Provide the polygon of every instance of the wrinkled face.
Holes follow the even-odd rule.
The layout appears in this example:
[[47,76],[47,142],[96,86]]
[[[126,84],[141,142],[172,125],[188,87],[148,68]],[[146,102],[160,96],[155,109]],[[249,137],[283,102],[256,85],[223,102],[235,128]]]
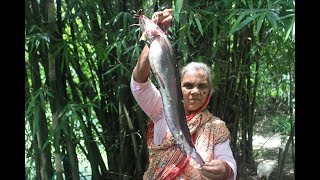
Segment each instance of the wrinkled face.
[[195,111],[202,107],[206,101],[209,95],[210,90],[209,86],[209,82],[205,73],[203,70],[196,70],[198,71],[193,70],[189,71],[186,72],[182,78],[181,83],[184,104],[186,115],[189,115],[190,113]]

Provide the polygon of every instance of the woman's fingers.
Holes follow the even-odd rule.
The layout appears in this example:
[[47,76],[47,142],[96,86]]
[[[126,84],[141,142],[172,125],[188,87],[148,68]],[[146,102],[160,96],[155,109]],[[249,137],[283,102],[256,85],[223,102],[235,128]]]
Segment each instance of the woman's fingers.
[[172,14],[173,10],[171,9],[165,9],[163,12],[163,16],[167,17],[168,16]]
[[208,178],[209,179],[223,179],[225,176],[225,171],[226,171],[225,167],[221,161],[219,160],[212,160],[212,161],[202,166],[200,171],[201,175],[204,179]]
[[171,22],[173,18],[171,14],[172,14],[173,10],[171,9],[164,9],[166,10],[155,12],[152,16],[152,21],[158,24],[160,28],[164,31],[167,31],[170,26],[170,22]]

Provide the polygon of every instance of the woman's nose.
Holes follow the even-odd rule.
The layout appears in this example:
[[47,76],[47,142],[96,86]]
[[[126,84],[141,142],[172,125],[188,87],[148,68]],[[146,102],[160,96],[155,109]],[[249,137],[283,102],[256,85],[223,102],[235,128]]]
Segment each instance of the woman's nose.
[[196,95],[200,94],[200,92],[198,88],[197,87],[193,87],[195,88],[191,89],[191,93],[192,95]]

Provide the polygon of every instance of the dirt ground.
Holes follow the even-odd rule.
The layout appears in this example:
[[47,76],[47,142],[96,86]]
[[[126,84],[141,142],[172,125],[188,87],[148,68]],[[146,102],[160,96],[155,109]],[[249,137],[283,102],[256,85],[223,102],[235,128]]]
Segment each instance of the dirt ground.
[[[278,171],[278,166],[279,148],[285,149],[286,142],[289,137],[287,136],[282,135],[278,134],[273,134],[269,135],[255,135],[253,138],[253,149],[255,153],[257,153],[255,160],[256,164],[262,163],[267,161],[272,162],[275,164],[274,168],[270,175],[269,180],[275,180],[277,179]],[[286,159],[283,171],[283,179],[286,180],[293,180],[295,179],[293,167],[293,161],[292,150],[292,146],[290,145],[289,151]],[[258,179],[256,173],[250,178],[254,179]]]

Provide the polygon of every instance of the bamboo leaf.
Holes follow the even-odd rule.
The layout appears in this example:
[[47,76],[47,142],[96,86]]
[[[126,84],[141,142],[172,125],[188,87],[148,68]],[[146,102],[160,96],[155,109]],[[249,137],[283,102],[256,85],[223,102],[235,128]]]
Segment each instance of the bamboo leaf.
[[32,129],[33,127],[33,135],[35,135],[37,130],[39,126],[38,127],[39,121],[39,112],[38,114],[39,110],[39,108],[37,105],[34,109],[33,117],[34,117],[33,125]]
[[195,16],[195,20],[199,31],[200,31],[200,32],[203,37],[203,32],[201,24],[199,19],[198,16]]
[[45,148],[49,145],[50,141],[49,138],[48,138],[41,149],[41,152],[43,152]]
[[295,14],[290,14],[288,15],[283,16],[279,19],[281,20],[289,17],[295,16]]
[[241,1],[246,7],[246,0],[241,0]]
[[115,17],[113,21],[113,25],[115,25],[115,24],[120,18],[123,14],[125,12],[122,12],[118,13]]
[[105,54],[106,54],[106,58],[108,56],[113,48],[117,47],[117,43],[114,43],[108,47],[107,46],[107,50]]
[[265,14],[264,14],[260,15],[260,16],[257,23],[257,28],[255,32],[255,35],[259,34],[259,32],[260,30],[265,17]]
[[252,20],[257,19],[255,18],[259,16],[259,14],[256,14],[252,16],[247,18],[247,19],[240,23],[237,29],[239,30],[243,28],[245,26],[249,24],[249,22],[254,21]]
[[123,15],[123,28],[125,33],[127,31],[128,19],[128,15],[130,18],[130,14],[127,12],[126,11]]
[[68,111],[70,105],[68,104],[59,112],[58,117],[58,118],[62,118],[64,115],[65,117],[65,115]]
[[293,18],[290,25],[289,26],[288,31],[287,29],[286,35],[284,39],[284,41],[288,41],[287,40],[292,30],[295,23],[295,19]]
[[235,32],[236,32],[236,29],[238,29],[239,24],[242,19],[244,18],[245,14],[241,14],[231,28],[230,33],[229,31],[229,36]]
[[187,33],[188,38],[190,43],[194,46],[194,41],[191,35],[189,34],[191,33]]
[[178,23],[180,19],[179,20],[179,16],[183,5],[183,0],[176,0],[175,7],[176,7],[174,12],[174,16],[177,21]]
[[120,66],[123,64],[118,64],[116,65],[115,65],[105,73],[102,75],[106,75],[109,74],[119,67]]
[[214,15],[214,12],[209,11],[205,10],[198,10],[203,13],[200,14],[210,15]]
[[32,116],[33,112],[34,104],[34,100],[33,96],[30,96],[27,101],[26,104],[26,117],[29,118]]
[[230,20],[231,17],[232,19],[235,15],[236,14],[239,12],[237,10],[233,10],[235,11],[232,11],[226,19],[226,21]]
[[245,15],[246,14],[241,14],[232,26],[230,32],[229,31],[229,36],[235,32],[235,30],[238,26],[240,22],[243,18]]
[[277,20],[280,18],[276,15],[275,14],[275,13],[271,11],[268,11],[267,14],[267,16],[269,20],[272,25],[274,30],[277,31],[278,29]]
[[247,0],[249,8],[252,9],[253,9],[253,4],[252,0]]
[[131,52],[132,49],[136,47],[137,46],[133,46],[126,48],[126,51],[122,54],[126,54],[130,52]]
[[195,13],[191,10],[189,14],[189,24],[190,26],[193,22],[193,18]]
[[183,4],[183,0],[176,0],[176,9],[180,14]]
[[41,108],[45,111],[46,110],[45,106],[47,101],[45,99],[45,92],[40,93],[40,97],[39,95],[40,99],[40,104],[39,104]]
[[258,8],[260,8],[262,4],[262,0],[259,0],[258,4]]
[[68,107],[66,108],[66,112],[63,116],[62,115],[58,124],[58,127],[56,129],[57,131],[55,132],[59,132],[59,130],[61,130],[68,136],[70,136],[70,133],[68,132],[66,124],[68,123],[68,119],[71,119],[69,118],[71,114],[72,116],[72,110],[70,108],[72,107]]

